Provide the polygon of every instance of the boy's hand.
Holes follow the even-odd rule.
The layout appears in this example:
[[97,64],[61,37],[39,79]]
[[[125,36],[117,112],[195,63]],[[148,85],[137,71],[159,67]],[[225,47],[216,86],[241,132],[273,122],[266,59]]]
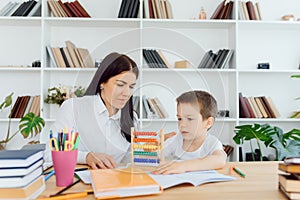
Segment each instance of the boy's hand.
[[165,163],[158,166],[157,169],[152,172],[154,174],[165,174],[163,175],[170,174],[174,174],[185,173],[186,171],[185,172],[185,167],[183,162],[176,162],[172,161],[172,162]]
[[164,135],[164,139],[165,141],[170,138],[174,136],[175,134],[176,136],[176,132],[169,132],[171,133],[167,133]]

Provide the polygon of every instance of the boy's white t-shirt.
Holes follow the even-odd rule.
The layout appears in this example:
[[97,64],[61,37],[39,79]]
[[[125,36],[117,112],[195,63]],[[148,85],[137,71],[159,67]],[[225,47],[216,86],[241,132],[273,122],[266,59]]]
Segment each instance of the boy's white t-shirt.
[[214,135],[208,134],[207,134],[205,139],[202,145],[196,150],[192,152],[187,152],[183,150],[183,138],[181,134],[177,133],[176,135],[166,140],[165,145],[164,144],[165,148],[164,154],[166,159],[179,160],[189,160],[198,158],[202,158],[212,154],[215,150],[219,150],[224,151],[223,148],[222,144]]

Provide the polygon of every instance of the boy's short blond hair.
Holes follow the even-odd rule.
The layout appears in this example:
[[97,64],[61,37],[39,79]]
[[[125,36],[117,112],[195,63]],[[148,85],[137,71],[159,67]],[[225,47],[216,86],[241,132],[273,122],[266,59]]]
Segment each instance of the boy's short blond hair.
[[217,106],[217,102],[213,96],[209,93],[205,91],[198,90],[194,90],[194,91],[185,92],[178,97],[177,98],[176,97],[177,105],[181,103],[189,103],[198,107],[199,107],[199,111],[203,118],[203,119],[207,119],[210,117],[216,117],[218,110]]

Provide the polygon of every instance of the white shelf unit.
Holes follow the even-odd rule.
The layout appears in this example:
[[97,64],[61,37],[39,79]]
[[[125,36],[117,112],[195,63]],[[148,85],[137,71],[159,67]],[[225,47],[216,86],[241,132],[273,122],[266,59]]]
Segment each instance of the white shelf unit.
[[[294,100],[300,93],[299,80],[291,79],[290,75],[298,73],[300,43],[297,37],[300,32],[300,22],[279,21],[281,16],[292,13],[296,14],[300,3],[296,0],[281,1],[277,0],[270,2],[261,0],[252,2],[259,2],[263,21],[247,21],[237,19],[238,8],[236,0],[233,9],[233,20],[197,20],[201,7],[205,7],[208,19],[222,0],[192,0],[188,2],[180,0],[170,0],[173,11],[174,19],[143,19],[142,6],[141,2],[138,18],[134,19],[117,18],[121,0],[78,0],[93,18],[57,18],[50,16],[47,0],[42,0],[42,17],[0,17],[1,45],[0,49],[1,57],[0,65],[8,67],[0,67],[1,84],[0,97],[2,99],[11,92],[15,93],[13,97],[15,102],[17,96],[26,94],[41,95],[41,115],[46,121],[46,127],[40,137],[41,142],[46,140],[51,126],[55,121],[57,106],[43,103],[47,93],[47,89],[60,84],[82,86],[87,87],[96,69],[71,69],[53,68],[46,50],[45,45],[64,47],[66,39],[72,41],[76,46],[89,49],[93,59],[100,59],[109,53],[115,51],[127,54],[137,62],[141,70],[135,95],[152,97],[157,96],[168,112],[170,118],[164,119],[140,119],[141,127],[145,130],[153,130],[165,128],[165,132],[177,130],[176,109],[175,98],[183,92],[194,89],[201,89],[209,91],[216,97],[220,109],[230,109],[230,117],[217,119],[211,133],[217,135],[224,144],[229,144],[236,147],[232,140],[234,134],[233,130],[236,125],[250,123],[267,123],[279,126],[287,130],[300,127],[298,119],[289,119],[290,112],[298,110],[300,103]],[[275,119],[239,119],[238,93],[240,92],[245,96],[271,96],[281,114],[281,118]],[[173,67],[175,61],[186,59],[190,61],[191,69],[153,69],[146,66],[142,53],[143,48],[157,49],[162,51]],[[197,69],[204,53],[209,50],[217,51],[222,48],[229,48],[235,50],[228,69]],[[36,60],[41,60],[41,68],[14,68],[8,66],[29,65]],[[0,128],[6,128],[8,112],[1,112],[0,117]],[[270,70],[257,70],[256,65],[260,62],[268,62],[272,65]],[[229,160],[238,161],[238,152],[237,147]],[[12,148],[23,142],[22,140],[11,141]],[[0,4],[1,9],[10,0],[2,0]],[[16,126],[18,120],[13,119],[12,125]],[[0,137],[4,136],[2,131]]]

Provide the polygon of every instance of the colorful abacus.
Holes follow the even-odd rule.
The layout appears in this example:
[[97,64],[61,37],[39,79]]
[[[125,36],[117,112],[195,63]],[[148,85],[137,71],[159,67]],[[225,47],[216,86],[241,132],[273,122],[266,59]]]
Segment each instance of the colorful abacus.
[[131,130],[132,161],[132,165],[155,166],[157,166],[160,162],[164,161],[164,152],[163,154],[164,146],[164,133],[162,128],[159,132],[147,132],[135,131],[133,127]]

